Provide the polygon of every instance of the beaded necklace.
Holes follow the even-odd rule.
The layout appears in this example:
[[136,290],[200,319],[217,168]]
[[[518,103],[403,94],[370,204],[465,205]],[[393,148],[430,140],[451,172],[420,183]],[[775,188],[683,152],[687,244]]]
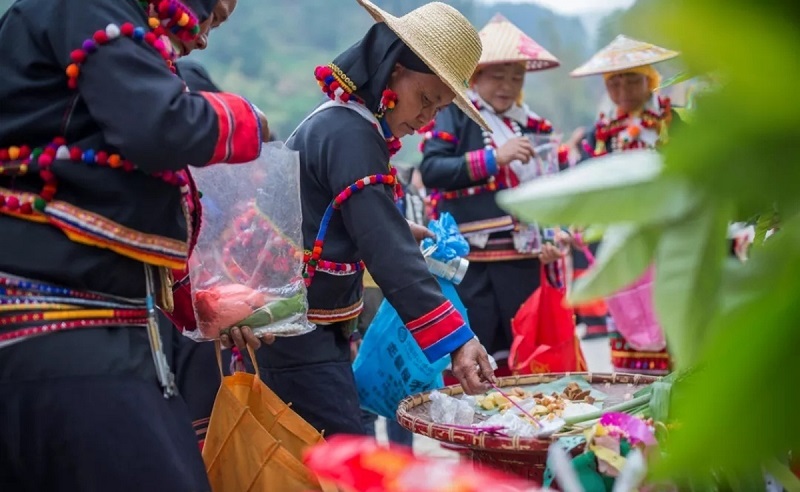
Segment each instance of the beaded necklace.
[[658,97],[660,113],[647,109],[643,110],[639,115],[628,113],[620,113],[614,120],[609,120],[605,114],[601,113],[595,127],[596,148],[591,153],[596,156],[606,154],[609,150],[606,145],[611,144],[611,151],[620,151],[652,147],[640,138],[643,130],[653,130],[663,141],[664,132],[671,122],[672,115],[670,98]]

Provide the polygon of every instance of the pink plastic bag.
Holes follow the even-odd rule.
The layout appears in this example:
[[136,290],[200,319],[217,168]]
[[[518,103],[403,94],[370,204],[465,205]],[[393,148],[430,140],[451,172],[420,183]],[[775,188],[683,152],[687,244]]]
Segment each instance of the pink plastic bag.
[[[606,299],[606,303],[617,330],[634,350],[657,352],[666,348],[666,342],[663,332],[656,318],[653,302],[653,285],[654,267],[650,266],[642,276],[632,284]],[[588,247],[583,246],[582,250],[590,265],[594,264],[595,259]]]

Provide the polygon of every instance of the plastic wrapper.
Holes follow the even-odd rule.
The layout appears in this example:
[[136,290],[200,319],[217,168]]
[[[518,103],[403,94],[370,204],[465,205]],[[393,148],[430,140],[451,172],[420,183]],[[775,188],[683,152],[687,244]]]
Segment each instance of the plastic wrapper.
[[302,277],[303,261],[299,175],[299,155],[279,142],[263,145],[260,157],[253,162],[235,165],[215,165],[193,171],[193,177],[203,194],[202,205],[217,212],[202,226],[197,243],[189,262],[193,303],[199,329],[184,334],[194,339],[205,340],[216,339],[229,328],[235,326],[250,326],[256,336],[269,333],[279,336],[295,336],[310,332],[315,328],[307,319],[306,289]]
[[541,490],[533,483],[492,470],[477,470],[472,465],[414,456],[410,449],[392,447],[388,449],[382,447],[372,438],[336,435],[324,443],[316,446],[307,453],[305,461],[309,469],[322,480],[326,480],[345,490],[356,492],[481,492],[485,491],[530,492]]
[[431,404],[430,409],[430,415],[433,422],[439,424],[464,425],[472,425],[475,414],[475,399],[469,396],[465,396],[459,399],[434,390],[430,395]]
[[425,238],[422,242],[422,246],[423,251],[432,250],[429,256],[434,259],[442,262],[446,262],[458,257],[466,257],[469,253],[470,249],[469,244],[460,232],[458,225],[450,213],[444,211],[438,219],[430,222],[427,228],[435,234],[435,239],[431,238]]

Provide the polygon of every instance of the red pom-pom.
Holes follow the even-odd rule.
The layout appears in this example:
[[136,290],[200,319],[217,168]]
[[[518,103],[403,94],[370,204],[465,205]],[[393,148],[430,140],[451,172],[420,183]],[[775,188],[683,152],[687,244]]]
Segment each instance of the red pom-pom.
[[133,24],[128,22],[129,23],[124,23],[120,28],[120,33],[124,35],[129,37],[132,36],[135,28]]
[[6,200],[4,195],[0,194],[0,207],[3,207],[5,204]]
[[64,137],[58,136],[60,137],[55,137],[53,140],[53,144],[56,146],[66,145],[66,140]]
[[77,161],[81,160],[82,154],[82,152],[80,148],[76,147],[72,147],[69,151],[70,155],[70,159],[73,161]]
[[[44,181],[46,182],[50,182],[54,180],[55,179],[55,175],[54,174],[51,170],[47,169],[42,169],[39,173],[40,178]],[[40,165],[41,163],[41,158],[40,160]]]
[[9,154],[7,149],[0,149],[0,161],[8,161],[9,159]]
[[53,161],[53,157],[50,155],[46,153],[42,153],[38,158],[38,162],[40,166],[47,166],[51,165]]
[[124,171],[129,172],[135,170],[135,165],[131,162],[126,160],[122,162],[122,167]]
[[20,205],[20,212],[24,214],[31,214],[33,210],[32,206],[30,202],[26,202]]
[[81,49],[77,49],[72,51],[70,55],[70,59],[75,63],[79,64],[84,62],[85,61],[87,56],[86,52]]
[[339,88],[340,88],[340,86],[339,82],[334,80],[330,85],[329,87],[330,91],[334,91]]
[[94,33],[93,38],[95,42],[101,45],[107,43],[109,39],[108,36],[104,30],[99,30]]
[[155,41],[157,39],[154,33],[152,32],[147,32],[144,36],[144,41],[147,43],[152,45]]
[[342,94],[340,98],[342,102],[346,102],[350,101],[351,97],[351,95],[350,94],[345,92],[345,93]]
[[67,85],[70,90],[74,90],[77,89],[78,85],[78,79],[76,78],[71,78],[67,80]]
[[5,205],[11,210],[15,210],[19,208],[20,203],[18,198],[14,196],[8,196],[5,201]]
[[97,151],[95,158],[95,162],[99,165],[103,166],[106,165],[108,157],[108,153],[104,151],[99,151],[98,153]]
[[160,15],[165,16],[168,14],[169,6],[169,1],[165,0],[163,0],[159,3],[158,7],[158,11]]
[[363,189],[365,185],[363,181],[359,180],[356,184],[356,185],[358,189]]

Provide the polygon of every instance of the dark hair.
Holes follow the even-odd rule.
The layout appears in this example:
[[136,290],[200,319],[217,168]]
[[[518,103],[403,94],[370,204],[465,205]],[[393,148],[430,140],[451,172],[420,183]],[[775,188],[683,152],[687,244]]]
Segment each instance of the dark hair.
[[384,23],[377,23],[370,28],[363,38],[337,57],[333,63],[349,77],[357,88],[356,95],[363,99],[367,108],[373,111],[377,111],[383,92],[386,88],[394,68],[398,63],[410,70],[425,73],[433,73],[428,66]]

